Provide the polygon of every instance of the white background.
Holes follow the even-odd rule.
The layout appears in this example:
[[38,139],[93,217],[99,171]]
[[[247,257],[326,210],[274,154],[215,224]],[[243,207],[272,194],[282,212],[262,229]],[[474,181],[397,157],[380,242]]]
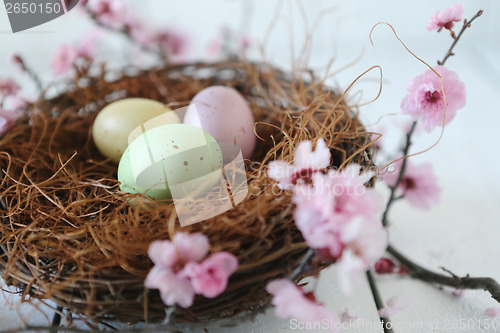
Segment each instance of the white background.
[[[272,22],[276,23],[265,46],[266,59],[290,68],[290,59],[297,57],[305,33],[316,23],[310,66],[317,69],[322,68],[333,58],[332,72],[340,71],[330,83],[342,91],[358,76],[372,65],[382,65],[384,76],[382,96],[375,102],[359,109],[367,125],[374,125],[381,115],[399,113],[405,82],[426,70],[425,66],[410,56],[397,41],[386,26],[377,26],[372,37],[376,48],[371,46],[368,38],[371,28],[378,22],[384,21],[392,24],[409,48],[432,65],[443,56],[451,43],[449,35],[424,30],[429,18],[436,10],[452,6],[454,1],[301,1],[307,21],[306,27],[297,1],[278,2],[261,0],[245,1],[228,0],[206,1],[141,0],[129,1],[137,13],[158,24],[186,32],[191,36],[191,58],[202,57],[206,52],[209,40],[215,37],[222,25],[250,34],[255,45],[265,40]],[[416,210],[404,203],[397,203],[391,215],[390,238],[395,246],[427,267],[436,270],[443,266],[458,274],[485,275],[500,280],[500,241],[500,187],[497,128],[500,121],[500,24],[497,18],[500,13],[500,3],[496,1],[463,1],[466,17],[470,17],[481,8],[485,13],[464,36],[455,50],[457,55],[448,61],[447,67],[457,72],[468,88],[467,104],[445,130],[444,137],[436,148],[425,154],[414,158],[415,163],[432,161],[443,191],[440,204],[428,212]],[[392,317],[397,332],[492,331],[484,328],[486,321],[500,325],[500,316],[493,320],[483,315],[484,309],[497,304],[483,291],[467,291],[462,298],[454,298],[449,292],[421,282],[395,276],[376,276],[383,300],[398,296],[408,301],[409,307]],[[75,12],[24,33],[11,34],[5,12],[0,6],[0,76],[12,76],[24,83],[26,96],[34,88],[5,59],[13,51],[22,53],[47,83],[51,80],[50,59],[53,50],[62,42],[75,43],[91,26],[85,17]],[[339,314],[347,307],[358,318],[359,328],[344,331],[382,332],[378,329],[368,329],[379,321],[367,283],[351,295],[343,295],[337,287],[335,269],[326,270],[320,280],[319,299]],[[21,327],[23,320],[32,324],[47,325],[47,319],[29,306],[20,306],[17,297],[5,294],[10,306],[0,299],[0,330]],[[126,41],[118,36],[105,36],[106,42],[100,45],[101,59],[108,59],[115,68],[128,61],[138,61],[126,55],[129,48]],[[243,332],[263,332],[292,331],[288,320],[274,319],[272,311],[237,329]],[[376,95],[378,88],[378,74],[374,72],[353,89],[351,99],[359,98],[354,92],[364,91],[360,101],[368,101]],[[395,120],[404,120],[404,116],[385,117],[379,125],[391,129],[383,146],[396,148],[399,144]],[[439,130],[429,134],[421,133],[416,138],[414,152],[426,148],[438,139]],[[456,330],[453,326],[470,319],[474,320],[473,329]],[[440,325],[439,329],[433,330],[425,325]],[[259,51],[252,51],[251,57],[259,57]],[[383,184],[378,185],[385,194]]]

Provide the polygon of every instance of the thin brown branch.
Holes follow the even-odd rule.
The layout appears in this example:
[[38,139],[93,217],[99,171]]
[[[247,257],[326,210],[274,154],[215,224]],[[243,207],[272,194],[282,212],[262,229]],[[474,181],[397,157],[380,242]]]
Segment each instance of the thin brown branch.
[[[366,273],[367,278],[377,310],[384,308],[384,304],[377,287],[374,279],[371,270],[368,270]],[[384,333],[394,333],[394,331],[391,327],[393,326],[388,324],[389,322],[390,324],[390,318],[386,317],[379,316],[380,319],[383,326]]]
[[138,46],[141,50],[154,55],[158,57],[161,61],[167,62],[167,58],[166,53],[162,52],[161,48],[156,49],[144,44],[133,38],[130,32],[130,29],[126,26],[120,29],[116,29],[108,26],[99,21],[99,19],[92,13],[88,10],[86,10],[88,16],[93,22],[95,24],[100,27],[109,31],[114,32],[120,34],[129,40],[133,44]]
[[[403,159],[401,167],[396,183],[390,187],[390,195],[384,212],[382,218],[382,224],[387,227],[388,223],[388,215],[390,208],[395,201],[400,198],[400,196],[396,197],[396,191],[402,181],[404,176],[407,163],[407,159]],[[409,132],[407,133],[405,146],[403,150],[403,156],[407,156],[411,145],[411,138],[413,134],[416,127],[417,123],[418,122],[414,121]]]
[[454,41],[445,56],[440,62],[438,59],[438,65],[442,65],[446,62],[449,57],[454,55],[453,50],[462,35],[465,31],[466,29],[470,27],[472,22],[476,19],[483,14],[483,10],[479,10],[470,20],[464,19],[463,25],[459,33],[455,38],[454,36]]
[[448,270],[443,268],[450,276],[437,273],[429,270],[415,263],[397,250],[393,246],[389,245],[387,251],[402,264],[405,265],[408,274],[414,278],[428,282],[437,283],[441,285],[444,285],[458,289],[467,289],[484,290],[490,293],[492,298],[500,303],[500,284],[495,279],[488,277],[471,277],[468,275],[460,277]]

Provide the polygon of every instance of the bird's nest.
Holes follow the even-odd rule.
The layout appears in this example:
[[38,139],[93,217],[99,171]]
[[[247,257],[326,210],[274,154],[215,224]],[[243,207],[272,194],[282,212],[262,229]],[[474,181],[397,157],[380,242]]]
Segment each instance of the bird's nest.
[[[62,308],[66,316],[77,315],[89,321],[156,322],[164,320],[168,311],[171,322],[203,322],[238,316],[259,309],[270,300],[264,286],[272,279],[292,276],[297,281],[308,272],[294,273],[303,261],[308,248],[293,222],[293,207],[290,194],[277,188],[266,172],[268,162],[279,158],[291,162],[296,145],[302,140],[324,138],[331,149],[333,167],[341,167],[352,162],[367,166],[371,165],[370,135],[364,129],[355,112],[346,105],[343,96],[334,92],[308,72],[293,76],[267,65],[243,62],[178,65],[146,70],[128,69],[118,73],[103,70],[93,75],[81,70],[64,88],[64,92],[52,98],[40,98],[6,135],[0,139],[1,194],[0,247],[0,271],[7,284],[18,288],[24,299],[50,299]],[[233,209],[211,219],[185,227],[180,227],[173,204],[130,205],[130,194],[120,192],[117,178],[117,166],[103,157],[95,147],[91,134],[92,123],[99,110],[114,100],[126,97],[145,97],[169,104],[173,108],[185,106],[197,92],[210,85],[225,85],[233,87],[247,100],[256,120],[255,130],[258,140],[252,158],[246,162],[249,191],[247,198]],[[203,233],[210,239],[211,251],[228,251],[238,256],[239,268],[231,277],[224,293],[213,299],[197,296],[192,307],[167,309],[156,290],[146,290],[143,282],[152,265],[147,255],[148,246],[153,240],[170,239],[178,230]]]

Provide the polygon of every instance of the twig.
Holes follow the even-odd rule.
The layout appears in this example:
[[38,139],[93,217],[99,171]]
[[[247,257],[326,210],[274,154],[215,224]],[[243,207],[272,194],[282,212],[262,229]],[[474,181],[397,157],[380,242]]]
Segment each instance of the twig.
[[[369,283],[375,303],[376,304],[377,310],[384,308],[384,305],[377,287],[375,281],[371,272],[369,269],[366,273],[367,279]],[[380,319],[383,326],[384,332],[385,333],[394,333],[394,330],[390,327],[393,325],[388,325],[386,324],[390,322],[390,318],[386,317],[383,317],[379,316]]]
[[132,43],[139,46],[143,51],[156,55],[161,61],[167,62],[167,58],[166,53],[162,52],[161,48],[155,49],[144,44],[139,42],[130,35],[130,29],[126,26],[120,29],[115,29],[108,26],[100,22],[95,15],[86,9],[86,11],[90,19],[98,26],[109,31],[115,32],[120,34],[124,36]]
[[15,53],[12,57],[12,62],[16,64],[19,68],[29,76],[35,84],[39,92],[42,92],[44,88],[42,82],[36,73],[29,67],[21,56]]
[[[403,179],[407,163],[407,159],[403,159],[400,171],[396,182],[394,186],[390,187],[390,195],[384,212],[382,218],[382,224],[387,227],[388,223],[388,215],[390,208],[395,201],[400,198],[400,196],[396,197],[395,195],[397,189],[401,183]],[[403,150],[403,156],[407,156],[411,145],[411,138],[413,134],[416,127],[417,123],[418,122],[414,121],[409,132],[407,133],[405,146]]]
[[452,51],[456,45],[462,35],[466,29],[470,27],[472,22],[477,18],[483,14],[483,10],[479,10],[470,20],[464,19],[464,22],[462,27],[459,33],[454,39],[454,41],[445,56],[443,60],[441,61],[438,60],[438,65],[443,65],[450,56],[454,55]]
[[492,298],[500,303],[500,284],[495,279],[488,277],[471,277],[467,275],[463,277],[458,276],[446,269],[443,269],[451,275],[449,276],[433,272],[415,263],[399,252],[393,246],[389,245],[386,251],[397,259],[401,264],[405,265],[408,274],[413,277],[427,282],[432,282],[448,286],[459,289],[474,289],[478,290],[481,289],[490,293]]
[[[387,251],[402,264],[406,267],[408,274],[413,277],[425,281],[448,286],[459,289],[482,289],[489,292],[494,300],[500,303],[500,285],[495,279],[488,277],[471,277],[468,275],[461,277],[444,268],[440,268],[450,275],[449,276],[430,271],[417,264],[402,254],[389,244]],[[396,182],[394,186],[390,188],[390,196],[382,218],[383,225],[387,227],[388,221],[388,212],[393,202],[400,197],[395,197],[395,193],[404,176],[406,164],[406,159],[404,159]],[[442,61],[438,61],[438,65],[443,65],[450,56],[453,55],[453,49],[464,32],[468,28],[475,19],[482,15],[483,11],[479,10],[468,22],[466,18],[462,28]],[[411,138],[416,125],[415,121],[407,135],[405,148],[403,149],[404,157],[408,154],[409,149],[411,145]]]
[[51,326],[51,332],[53,333],[57,333],[61,322],[62,317],[61,316],[62,308],[61,306],[57,306],[57,308],[52,319]]

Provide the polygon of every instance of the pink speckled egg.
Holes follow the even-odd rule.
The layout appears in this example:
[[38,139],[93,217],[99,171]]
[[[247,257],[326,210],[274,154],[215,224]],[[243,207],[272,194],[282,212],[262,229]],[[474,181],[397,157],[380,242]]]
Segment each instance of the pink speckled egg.
[[240,147],[243,158],[250,158],[255,147],[256,141],[256,137],[254,133],[254,119],[250,109],[246,101],[235,89],[224,86],[211,86],[200,91],[192,100],[185,114],[183,123],[199,127],[211,134],[219,143],[226,142],[234,144]]

